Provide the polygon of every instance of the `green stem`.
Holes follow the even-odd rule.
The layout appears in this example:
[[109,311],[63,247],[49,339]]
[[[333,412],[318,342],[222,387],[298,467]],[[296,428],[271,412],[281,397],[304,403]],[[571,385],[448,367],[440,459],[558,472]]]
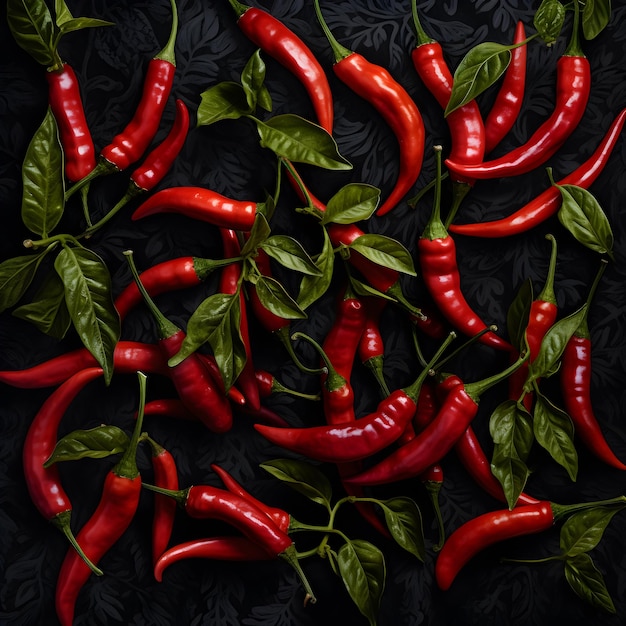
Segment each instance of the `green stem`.
[[182,505],[186,502],[189,492],[190,487],[183,490],[174,490],[168,489],[154,485],[149,483],[143,482],[142,486],[149,490],[172,498],[176,500],[178,504]]
[[544,563],[557,560],[564,560],[566,557],[566,555],[559,554],[541,558],[533,559],[525,559],[505,558],[501,558],[499,562],[508,563],[522,563],[531,564]]
[[310,394],[298,391],[287,387],[275,378],[272,378],[272,393],[285,393],[297,397],[310,400],[320,400],[320,394]]
[[77,541],[71,529],[70,523],[71,511],[67,510],[57,515],[51,520],[54,526],[62,532],[79,555],[95,575],[102,576],[104,572],[94,564],[86,555]]
[[364,361],[364,365],[370,370],[378,384],[384,397],[390,396],[390,391],[383,373],[383,356],[377,355]]
[[422,237],[430,240],[447,238],[448,234],[446,228],[441,218],[441,190],[442,168],[442,148],[439,144],[433,147],[435,152],[436,162],[436,180],[435,193],[432,212],[428,222],[425,227],[423,232]]
[[396,281],[386,290],[384,295],[390,296],[400,304],[410,313],[425,320],[425,317],[421,310],[409,302],[404,295],[399,281]]
[[172,11],[172,24],[168,40],[163,48],[154,58],[155,59],[162,60],[170,63],[174,66],[176,66],[175,51],[175,47],[178,28],[178,13],[175,0],[170,0],[170,3]]
[[238,19],[251,7],[235,0],[229,0],[229,3],[235,12]]
[[411,4],[413,21],[417,37],[417,46],[423,45],[425,44],[436,43],[436,41],[428,36],[424,30],[419,19],[417,8],[417,0],[412,0]]
[[280,162],[291,175],[295,181],[304,197],[308,208],[316,210],[312,201],[310,194],[308,190],[304,184],[301,177],[290,161],[282,157],[278,157]]
[[557,255],[557,245],[556,240],[553,235],[547,233],[546,238],[552,243],[551,253],[547,277],[543,288],[537,299],[540,301],[548,302],[556,305],[557,303],[554,288],[554,283]]
[[570,56],[585,57],[581,47],[579,35],[580,15],[580,11],[579,0],[573,0],[574,10],[574,14],[572,26],[572,31],[570,40],[564,53],[564,56]]
[[119,172],[119,169],[113,164],[105,159],[100,159],[94,168],[91,172],[75,183],[65,191],[64,200],[65,198],[66,203],[73,194],[92,182],[97,177],[111,174]]
[[446,230],[453,221],[458,211],[463,200],[467,195],[471,189],[471,187],[468,183],[457,181],[452,181],[452,205],[444,223]]
[[317,17],[321,27],[329,42],[335,59],[335,64],[353,54],[353,51],[340,44],[336,39],[325,22],[319,6],[319,0],[314,0],[314,6]]
[[435,515],[438,531],[438,535],[439,539],[437,543],[433,545],[432,549],[436,552],[441,550],[445,541],[445,527],[441,510],[439,503],[439,492],[440,494],[442,484],[438,481],[426,481],[424,485],[430,498]]
[[438,363],[436,365],[435,369],[440,370],[449,362],[457,356],[461,351],[465,350],[479,340],[482,336],[488,332],[494,332],[498,331],[496,325],[483,329],[471,337],[467,339],[447,356]]
[[466,393],[475,401],[478,401],[479,396],[483,394],[487,390],[508,377],[511,374],[515,371],[528,359],[528,355],[526,354],[521,356],[512,364],[504,370],[492,376],[476,382],[468,383],[464,385]]
[[143,372],[137,371],[140,395],[139,396],[139,406],[136,421],[130,441],[123,455],[112,471],[118,476],[129,479],[133,479],[139,476],[139,471],[136,458],[137,454],[137,449],[140,439],[143,422],[146,396],[146,389],[147,377]]
[[319,343],[309,336],[301,332],[297,332],[292,335],[293,340],[301,338],[303,339],[312,345],[318,353],[325,364],[327,375],[325,384],[329,392],[335,391],[345,386],[347,383],[346,379],[336,371],[327,355]]
[[597,289],[608,263],[606,259],[602,259],[601,264],[597,272],[588,294],[586,302],[586,308],[579,326],[574,333],[575,336],[583,338],[590,339],[590,332],[588,324],[588,318],[589,310]]
[[325,368],[311,368],[303,364],[298,356],[295,352],[292,342],[291,331],[289,325],[286,325],[273,332],[278,337],[296,366],[304,373],[316,375],[327,372]]
[[98,230],[112,219],[121,209],[125,207],[127,203],[144,191],[132,183],[123,196],[110,211],[94,224],[89,226],[79,237],[89,238]]
[[289,563],[294,568],[305,590],[305,598],[304,602],[305,606],[309,602],[314,605],[317,601],[309,582],[299,563],[298,556],[295,546],[292,544],[284,551],[278,555],[281,558]]
[[66,234],[60,234],[37,240],[27,239],[23,241],[23,247],[34,249],[45,247],[51,248],[58,244],[65,246],[69,244],[79,247],[81,246],[76,237]]
[[551,502],[550,505],[553,512],[554,520],[557,521],[574,513],[585,510],[605,506],[622,505],[622,506],[626,505],[626,496],[619,496],[614,498],[590,502],[565,505],[561,505]]
[[[413,197],[406,201],[411,208],[415,208],[417,204],[427,192],[431,190],[437,183],[436,177],[429,182]],[[441,182],[442,181],[449,177],[449,172],[442,172],[441,178]]]

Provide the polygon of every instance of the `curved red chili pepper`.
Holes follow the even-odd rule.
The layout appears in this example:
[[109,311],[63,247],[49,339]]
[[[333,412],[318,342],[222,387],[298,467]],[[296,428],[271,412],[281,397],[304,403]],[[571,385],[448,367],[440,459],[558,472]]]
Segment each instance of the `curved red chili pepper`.
[[59,138],[63,149],[65,174],[70,182],[76,182],[89,174],[96,166],[95,149],[84,111],[78,80],[72,67],[64,62],[62,69],[55,69],[46,72],[49,104],[58,126]]
[[[523,233],[533,228],[557,213],[562,203],[562,197],[560,192],[556,187],[551,186],[526,205],[505,218],[488,222],[468,224],[451,224],[448,228],[450,232],[467,236],[491,238],[499,238]],[[626,120],[626,109],[622,109],[615,118],[598,147],[588,159],[567,176],[558,181],[557,185],[576,185],[586,189],[595,181],[604,168],[617,142]]]
[[86,556],[74,537],[70,524],[72,512],[72,502],[63,487],[58,465],[44,466],[44,462],[51,456],[57,441],[59,424],[73,400],[86,385],[103,373],[102,368],[88,368],[79,371],[54,390],[42,405],[29,426],[22,450],[22,459],[25,482],[31,499],[35,507],[45,519],[49,521],[64,534],[90,569],[98,575],[102,573]]
[[365,326],[358,345],[358,353],[362,363],[371,371],[379,385],[384,398],[390,394],[383,370],[384,350],[384,341],[381,333],[380,324],[380,317],[387,303],[383,298],[366,298],[363,300],[366,311],[366,317]]
[[276,393],[285,393],[294,396],[314,400],[320,400],[320,394],[309,394],[289,388],[282,384],[274,375],[267,371],[257,369],[255,372],[255,376],[261,398],[266,398]]
[[398,174],[394,187],[388,196],[375,213],[380,216],[385,215],[399,203],[415,183],[420,173],[424,157],[425,131],[422,117],[415,103],[406,91],[390,74],[386,69],[370,62],[363,56],[340,45],[330,31],[321,14],[318,0],[314,4],[319,22],[329,42],[335,58],[333,69],[336,76],[353,91],[372,105],[387,123],[397,139],[400,151]]

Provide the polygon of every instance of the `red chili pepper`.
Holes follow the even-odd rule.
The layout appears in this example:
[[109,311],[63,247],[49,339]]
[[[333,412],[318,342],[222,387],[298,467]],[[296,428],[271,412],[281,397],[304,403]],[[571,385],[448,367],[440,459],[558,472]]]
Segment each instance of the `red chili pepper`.
[[189,421],[198,421],[197,416],[188,409],[179,398],[164,398],[162,399],[152,400],[146,403],[144,410],[144,415],[169,417]]
[[[517,119],[523,103],[526,82],[527,46],[523,44],[518,46],[511,51],[511,57],[500,88],[493,104],[484,122],[485,132],[485,154],[490,153],[502,140],[512,128]],[[514,44],[521,44],[526,38],[524,24],[518,20],[514,37]]]
[[578,39],[579,17],[579,4],[574,2],[575,15],[571,40],[566,50],[557,63],[557,78],[555,106],[552,113],[524,144],[500,157],[480,164],[468,165],[448,159],[444,162],[452,174],[468,176],[479,179],[486,179],[524,174],[539,166],[555,154],[565,141],[577,127],[585,112],[590,92],[591,81],[590,64],[580,48]]
[[390,393],[383,371],[384,349],[384,341],[381,333],[380,324],[380,317],[387,303],[383,298],[365,298],[363,301],[365,305],[366,315],[365,326],[358,345],[358,354],[363,364],[371,371],[379,385],[383,396],[388,396]]
[[[139,503],[142,481],[136,462],[136,454],[143,421],[143,412],[142,407],[145,400],[145,375],[138,373],[142,394],[139,413],[130,442],[121,459],[106,475],[100,501],[93,514],[81,529],[76,538],[90,561],[97,564],[100,560],[119,539],[127,529],[133,519]],[[76,600],[91,571],[75,550],[71,549],[66,555],[60,569],[56,589],[55,602],[57,615],[62,626],[72,626]]]
[[[82,369],[97,367],[97,361],[86,348],[79,348],[48,360],[26,369],[11,371],[0,371],[0,382],[19,388],[26,388],[30,389],[56,386],[62,383]],[[133,374],[138,370],[148,373],[169,376],[169,368],[158,346],[134,341],[119,341],[116,345],[114,351],[114,372],[122,374]]]
[[309,394],[289,388],[282,384],[274,375],[267,371],[257,369],[255,372],[255,377],[257,381],[259,392],[261,398],[266,398],[276,393],[285,393],[297,397],[313,400],[320,400],[320,394]]
[[59,424],[74,399],[85,386],[103,373],[102,368],[87,368],[79,371],[52,392],[40,408],[29,426],[22,452],[22,458],[25,482],[31,499],[34,505],[44,518],[49,521],[64,534],[70,543],[92,571],[98,575],[103,573],[89,560],[76,540],[70,526],[72,511],[72,503],[62,484],[60,472],[56,464],[44,467],[44,463],[51,455],[56,445]]
[[421,170],[424,155],[425,129],[421,114],[410,96],[385,68],[374,64],[361,55],[342,46],[333,35],[324,21],[319,6],[319,1],[315,0],[315,7],[319,22],[329,42],[335,58],[333,69],[336,76],[353,91],[372,105],[390,127],[398,141],[400,151],[398,174],[393,190],[375,213],[380,216],[385,215],[399,203],[415,183]]
[[229,0],[231,6],[238,16],[237,24],[250,41],[285,67],[298,78],[306,90],[313,105],[320,126],[332,135],[334,114],[332,93],[325,72],[307,45],[292,31],[281,22],[262,9],[250,7],[235,0]]
[[[533,228],[557,213],[562,203],[562,197],[560,191],[552,185],[530,202],[507,217],[489,222],[466,224],[452,224],[448,227],[450,232],[463,235],[490,238],[499,238],[523,233]],[[557,183],[561,185],[576,185],[586,189],[595,181],[604,168],[616,144],[626,120],[626,109],[622,109],[616,117],[598,147],[588,159],[572,172]]]
[[59,138],[63,149],[65,174],[70,182],[76,182],[89,174],[96,166],[95,149],[84,111],[78,80],[72,67],[66,63],[59,69],[52,69],[46,72],[49,104],[58,126]]

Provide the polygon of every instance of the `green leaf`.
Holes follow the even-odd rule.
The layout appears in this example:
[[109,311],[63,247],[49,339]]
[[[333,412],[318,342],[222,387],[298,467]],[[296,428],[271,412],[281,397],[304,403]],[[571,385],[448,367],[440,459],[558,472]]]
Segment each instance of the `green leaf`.
[[533,300],[533,292],[532,281],[528,278],[521,286],[508,309],[507,316],[507,328],[512,345],[516,346],[520,352],[525,348],[525,331],[528,324],[530,311]]
[[380,189],[370,185],[355,183],[351,183],[341,188],[328,202],[325,210],[322,216],[322,224],[334,223],[343,224],[351,224],[360,221],[369,219],[376,209],[380,200]]
[[493,42],[484,42],[472,48],[462,59],[454,73],[452,91],[444,115],[448,115],[453,111],[473,100],[499,79],[508,67],[511,57],[511,47]]
[[351,274],[349,277],[351,287],[357,295],[364,296],[369,296],[381,298],[393,302],[399,301],[394,297],[377,289],[358,279]]
[[83,17],[77,17],[65,22],[60,27],[61,35],[89,28],[94,28],[106,26],[115,26],[114,22],[111,22],[95,18]]
[[394,540],[404,549],[423,562],[425,555],[425,547],[421,515],[418,505],[409,497],[396,497],[379,503],[384,513],[386,524]]
[[130,441],[128,435],[117,426],[104,425],[89,429],[76,430],[59,439],[51,455],[44,463],[44,468],[58,462],[78,460],[84,458],[105,458],[112,455],[124,452]]
[[65,300],[65,291],[63,282],[55,271],[51,271],[45,278],[43,283],[34,296],[31,303],[25,304],[15,309],[12,313],[15,317],[29,321],[42,332],[59,340],[65,337],[71,325],[71,318]]
[[22,166],[23,193],[21,211],[22,220],[25,226],[32,232],[45,238],[54,229],[62,217],[64,209],[64,183],[63,154],[59,139],[56,121],[49,107],[43,121],[35,133],[28,147]]
[[0,313],[17,303],[22,297],[30,285],[40,264],[48,250],[36,254],[19,256],[10,258],[0,263]]
[[329,236],[325,229],[323,229],[324,241],[322,250],[315,260],[315,264],[319,271],[319,275],[304,275],[301,281],[297,301],[300,308],[304,310],[326,293],[332,281],[334,266],[334,250]]
[[576,512],[564,522],[560,532],[560,547],[563,554],[571,558],[595,548],[601,540],[605,530],[615,514],[621,511],[624,507],[597,507]]
[[271,97],[264,84],[266,72],[266,66],[261,56],[261,50],[258,48],[248,61],[245,66],[241,76],[241,80],[250,112],[254,112],[258,104],[270,112],[272,105]]
[[321,272],[314,262],[300,243],[292,237],[284,235],[275,235],[266,239],[260,246],[269,256],[273,258],[286,268],[306,274],[319,276]]
[[608,591],[601,573],[595,566],[591,558],[588,554],[580,554],[576,556],[569,558],[565,561],[565,573],[566,579],[571,587],[577,595],[593,606],[610,613],[616,613],[616,609]]
[[262,146],[271,150],[278,156],[293,162],[312,165],[331,170],[352,170],[352,165],[339,154],[337,144],[331,135],[321,127],[299,116],[292,114],[284,114],[271,118],[265,122],[255,119]]
[[556,462],[566,469],[571,480],[576,481],[578,467],[578,455],[573,441],[574,433],[574,427],[568,414],[557,407],[541,394],[537,393],[533,413],[533,427],[536,441],[544,448]]
[[342,545],[337,555],[340,574],[350,596],[360,611],[368,620],[371,626],[375,626],[382,596],[384,590],[386,574],[386,568],[383,554],[375,545],[363,540],[353,540]]
[[287,292],[280,282],[271,277],[263,276],[259,276],[255,284],[255,288],[259,299],[265,308],[281,318],[288,319],[303,319],[308,317],[298,304]]
[[322,505],[331,510],[332,486],[326,475],[317,468],[309,463],[293,459],[276,459],[261,463],[259,466],[276,478],[288,484],[295,490],[314,502]]
[[55,24],[60,27],[65,23],[73,19],[73,16],[66,3],[64,0],[55,0],[54,5]]
[[539,35],[549,47],[556,41],[560,34],[564,23],[566,10],[563,4],[558,0],[543,0],[535,13],[533,20],[533,24]]
[[268,238],[271,232],[271,229],[267,220],[263,213],[256,212],[255,219],[248,238],[241,250],[241,256],[244,257],[256,251],[261,244]]
[[201,93],[201,101],[197,111],[197,126],[206,126],[225,119],[237,119],[250,113],[245,91],[242,86],[237,83],[225,81],[218,84]]
[[104,261],[92,251],[81,247],[77,248],[63,247],[55,261],[55,268],[64,283],[66,304],[73,324],[83,344],[94,357],[104,372],[104,379],[108,386],[113,373],[113,356],[120,334],[120,318],[113,304],[110,274]]
[[410,275],[417,276],[411,254],[401,243],[394,239],[378,234],[365,234],[356,238],[348,247],[358,252],[371,261],[377,264]]
[[557,185],[563,199],[562,204],[558,212],[558,217],[563,226],[571,233],[578,242],[590,249],[602,254],[606,254],[613,259],[613,250],[614,236],[608,219],[595,197],[587,190],[575,185]]
[[58,58],[54,47],[55,27],[50,12],[44,0],[7,0],[7,21],[12,34],[17,44],[29,54],[38,63],[47,68],[56,65]]
[[584,6],[582,14],[582,28],[585,39],[591,40],[598,36],[609,23],[611,16],[611,0],[586,0]]

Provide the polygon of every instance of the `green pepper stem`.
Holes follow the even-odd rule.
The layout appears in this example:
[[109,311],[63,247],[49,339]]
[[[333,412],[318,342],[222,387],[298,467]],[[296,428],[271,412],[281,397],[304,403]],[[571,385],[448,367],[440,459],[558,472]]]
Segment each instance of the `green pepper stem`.
[[79,237],[89,238],[98,230],[107,223],[123,208],[133,199],[145,191],[133,183],[131,183],[122,197],[111,210],[110,210],[96,223],[88,226],[88,227]]
[[574,10],[574,15],[573,19],[571,37],[563,56],[570,56],[585,57],[581,47],[579,35],[580,11],[579,0],[573,0]]
[[94,564],[86,555],[77,541],[71,529],[70,522],[71,510],[67,510],[55,516],[51,521],[55,527],[62,532],[79,555],[95,575],[99,576],[103,575],[103,571]]
[[417,47],[425,44],[436,43],[436,41],[428,36],[424,30],[421,24],[418,13],[417,8],[417,0],[412,0],[411,4],[413,21],[417,37]]
[[314,0],[314,6],[317,17],[321,27],[329,42],[335,59],[335,63],[337,63],[353,54],[354,52],[339,43],[330,30],[324,19],[319,6],[319,0]]
[[183,490],[174,490],[168,489],[154,485],[149,483],[143,482],[142,486],[149,490],[172,498],[176,500],[180,505],[184,505],[187,499],[189,493],[190,487]]
[[439,503],[439,494],[441,490],[442,483],[438,481],[426,481],[424,484],[426,490],[430,498],[435,515],[436,522],[438,530],[438,542],[432,546],[433,551],[437,552],[441,550],[445,541],[445,527],[441,510]]
[[479,396],[487,390],[508,377],[511,374],[519,368],[528,358],[528,354],[523,354],[515,362],[505,369],[497,374],[479,381],[464,384],[466,393],[475,401],[478,401]]
[[247,10],[251,8],[249,5],[246,5],[235,0],[229,0],[229,3],[239,19]]
[[471,186],[467,183],[459,181],[452,181],[452,203],[444,224],[446,228],[452,223],[458,211],[463,200],[467,195],[471,189]]
[[309,602],[314,605],[317,601],[309,582],[300,565],[295,547],[293,543],[281,553],[278,556],[288,562],[295,570],[305,590],[305,598],[304,602],[305,606]]
[[329,392],[332,392],[345,386],[347,383],[346,379],[336,371],[327,355],[319,343],[309,336],[301,332],[297,332],[292,335],[292,339],[303,339],[312,345],[318,353],[325,364],[327,375],[325,384]]
[[555,521],[558,521],[573,514],[585,510],[605,506],[610,506],[617,505],[626,506],[626,496],[618,496],[614,498],[597,501],[581,503],[566,505],[562,505],[551,502],[550,506],[552,510]]
[[176,67],[175,49],[178,27],[178,13],[175,0],[170,0],[170,3],[172,11],[172,24],[168,40],[163,48],[154,58],[156,60],[160,60],[165,61]]
[[75,192],[80,190],[93,181],[97,177],[116,173],[120,171],[114,164],[103,158],[101,158],[93,169],[88,174],[68,188],[65,192],[64,198],[66,202]]
[[[417,204],[427,192],[434,188],[437,183],[437,178],[434,178],[427,183],[416,195],[408,200],[407,201],[408,206],[414,209]],[[448,171],[442,173],[441,177],[441,181],[445,180],[450,176]]]
[[430,240],[447,238],[448,234],[447,230],[441,218],[441,191],[442,169],[442,145],[436,145],[432,148],[435,152],[436,162],[436,179],[435,192],[432,211],[429,220],[426,225],[423,232],[422,237]]
[[364,364],[372,373],[377,382],[384,397],[390,396],[390,390],[385,379],[383,371],[383,356],[378,355],[365,360]]
[[283,385],[280,381],[273,377],[271,385],[271,389],[273,393],[285,393],[297,397],[310,400],[319,400],[321,395],[317,394],[312,394],[301,392]]
[[485,334],[489,332],[496,332],[498,328],[494,325],[483,329],[469,338],[463,341],[463,343],[452,351],[449,355],[437,363],[434,369],[439,370],[458,355],[461,351],[465,350],[476,342]]
[[557,255],[557,245],[556,240],[552,234],[547,234],[546,237],[551,243],[551,253],[547,277],[542,290],[537,299],[540,301],[548,302],[556,305],[557,303],[554,288],[554,283]]
[[286,325],[273,332],[278,337],[296,366],[304,373],[317,375],[326,372],[326,368],[311,368],[303,364],[298,356],[295,352],[292,342],[291,332],[289,325]]
[[146,391],[147,377],[142,371],[137,372],[139,387],[139,405],[136,420],[129,444],[121,458],[112,471],[118,476],[125,478],[133,479],[139,476],[139,471],[136,458],[138,445],[140,440],[142,426],[143,422],[146,396]]
[[586,307],[581,321],[579,326],[573,334],[578,337],[590,339],[590,332],[588,324],[588,320],[589,310],[594,297],[600,282],[608,263],[607,259],[602,259],[601,264],[598,270],[588,293],[585,305]]

